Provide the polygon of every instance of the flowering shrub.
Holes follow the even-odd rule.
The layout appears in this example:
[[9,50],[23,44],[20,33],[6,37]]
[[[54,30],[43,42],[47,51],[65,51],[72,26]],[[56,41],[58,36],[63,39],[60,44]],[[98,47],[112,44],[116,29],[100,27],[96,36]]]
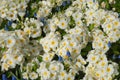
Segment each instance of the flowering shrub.
[[120,63],[115,60],[119,60],[120,46],[120,23],[119,14],[113,9],[111,11],[112,7],[105,6],[109,4],[109,6],[114,2],[113,0],[109,1],[105,0],[106,3],[101,0],[0,0],[1,3],[0,6],[0,60],[1,70],[0,75],[2,75],[2,80],[6,80],[8,78],[14,80],[54,80],[114,80],[119,80],[120,78],[119,74],[120,70]]

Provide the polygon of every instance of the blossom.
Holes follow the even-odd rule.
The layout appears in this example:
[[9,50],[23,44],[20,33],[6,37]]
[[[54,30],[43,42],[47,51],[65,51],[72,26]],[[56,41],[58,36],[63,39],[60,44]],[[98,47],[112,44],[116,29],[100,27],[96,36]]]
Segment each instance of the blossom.
[[6,41],[7,48],[8,47],[13,47],[15,45],[16,39],[15,41],[14,37],[9,37]]
[[50,77],[50,73],[47,69],[43,69],[41,72],[42,78],[44,80],[45,79],[49,79]]
[[68,26],[68,24],[66,20],[64,19],[62,19],[60,20],[58,25],[60,29],[66,29]]
[[28,79],[28,74],[29,73],[25,72],[22,74],[24,79]]
[[31,80],[36,79],[38,78],[38,74],[34,72],[30,72],[32,73],[29,73],[30,79],[33,79]]

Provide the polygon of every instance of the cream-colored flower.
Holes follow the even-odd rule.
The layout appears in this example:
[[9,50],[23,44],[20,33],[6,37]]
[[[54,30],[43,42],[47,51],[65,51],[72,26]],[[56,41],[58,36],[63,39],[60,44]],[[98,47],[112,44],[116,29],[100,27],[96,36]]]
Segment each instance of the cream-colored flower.
[[25,72],[23,73],[22,74],[22,75],[24,79],[28,79],[28,74],[29,73]]
[[6,70],[7,71],[9,67],[9,65],[5,63],[2,63],[2,71]]
[[50,73],[47,69],[43,69],[42,71],[41,69],[41,77],[44,79],[42,80],[46,79],[44,80],[49,79],[50,79]]
[[60,20],[58,26],[60,27],[58,28],[65,29],[69,26],[68,25],[67,21],[63,19],[64,20]]
[[30,79],[34,80],[38,78],[38,74],[36,72],[33,72],[29,73],[29,75]]
[[15,38],[14,37],[10,37],[8,38],[7,38],[6,42],[6,46],[9,48],[14,46],[16,42]]
[[59,78],[59,80],[63,80],[66,76],[68,74],[64,71],[60,71]]

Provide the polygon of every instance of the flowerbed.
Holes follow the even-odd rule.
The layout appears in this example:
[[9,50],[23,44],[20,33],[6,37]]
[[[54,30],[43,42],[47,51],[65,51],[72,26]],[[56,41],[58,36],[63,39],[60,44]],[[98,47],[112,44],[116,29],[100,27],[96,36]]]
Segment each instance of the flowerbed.
[[6,79],[15,80],[119,80],[120,78],[119,74],[120,70],[120,18],[119,11],[118,7],[120,2],[119,0],[1,0],[0,9],[0,25],[1,23],[0,30],[0,60],[1,58],[0,64],[1,70],[0,74],[2,80],[8,80]]

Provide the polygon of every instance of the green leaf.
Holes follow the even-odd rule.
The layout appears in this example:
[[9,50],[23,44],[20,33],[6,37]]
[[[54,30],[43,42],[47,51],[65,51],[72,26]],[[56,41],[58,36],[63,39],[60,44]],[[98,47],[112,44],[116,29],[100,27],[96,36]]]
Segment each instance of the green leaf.
[[91,31],[93,30],[95,25],[94,24],[90,24],[88,27],[88,30]]
[[42,62],[42,56],[38,56],[37,59],[40,61],[38,62]]

